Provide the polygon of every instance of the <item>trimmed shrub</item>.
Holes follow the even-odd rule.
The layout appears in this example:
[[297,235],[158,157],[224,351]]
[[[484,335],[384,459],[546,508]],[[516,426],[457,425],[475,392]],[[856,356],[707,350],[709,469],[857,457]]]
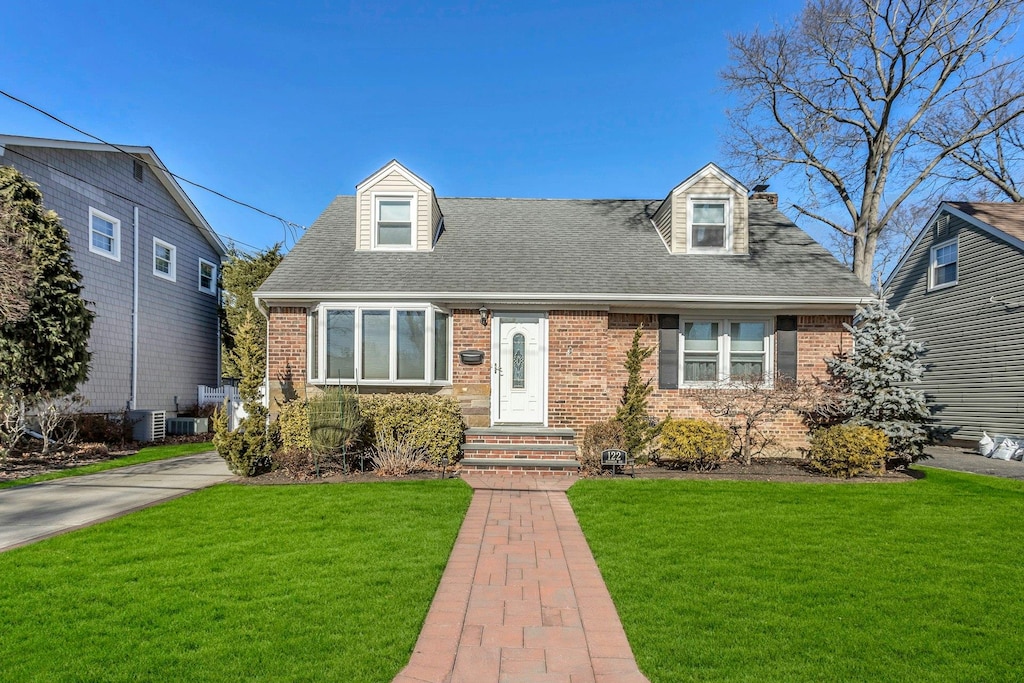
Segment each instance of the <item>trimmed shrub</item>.
[[888,437],[880,430],[860,425],[837,425],[832,427],[817,430],[812,434],[809,455],[809,467],[813,470],[835,477],[850,478],[862,472],[877,474],[883,473],[889,445]]
[[271,449],[270,436],[266,427],[266,412],[261,406],[251,406],[252,411],[249,416],[243,420],[236,431],[232,432],[228,429],[228,419],[226,410],[219,409],[213,417],[214,435],[213,442],[219,454],[226,462],[230,470],[237,476],[253,476],[269,470],[271,463],[269,453]]
[[450,463],[456,462],[459,457],[464,428],[460,407],[457,399],[452,396],[439,396],[423,394],[371,394],[360,396],[360,407],[364,419],[362,433],[364,443],[377,445],[376,435],[381,433],[388,434],[407,443],[409,447],[425,449],[432,463],[439,465],[446,460]]
[[296,400],[284,404],[280,409],[276,423],[278,427],[282,449],[288,451],[311,451],[312,447],[310,437],[307,403],[305,400]]
[[672,466],[699,471],[708,471],[716,468],[718,464],[727,458],[732,442],[732,435],[727,429],[717,423],[696,419],[676,419],[669,417],[662,423],[660,437],[661,441],[660,458]]
[[584,471],[588,473],[597,474],[601,473],[601,452],[606,449],[621,449],[625,450],[626,442],[625,434],[622,422],[616,419],[612,419],[592,424],[586,428],[579,460]]

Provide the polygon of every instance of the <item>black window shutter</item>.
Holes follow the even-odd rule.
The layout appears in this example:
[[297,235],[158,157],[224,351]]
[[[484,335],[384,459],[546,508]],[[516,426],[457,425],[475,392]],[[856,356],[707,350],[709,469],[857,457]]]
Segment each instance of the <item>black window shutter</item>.
[[663,389],[678,389],[679,343],[679,315],[659,315],[659,373],[658,388]]
[[777,372],[780,376],[795,380],[797,379],[797,365],[798,361],[797,350],[797,316],[778,316],[776,322]]

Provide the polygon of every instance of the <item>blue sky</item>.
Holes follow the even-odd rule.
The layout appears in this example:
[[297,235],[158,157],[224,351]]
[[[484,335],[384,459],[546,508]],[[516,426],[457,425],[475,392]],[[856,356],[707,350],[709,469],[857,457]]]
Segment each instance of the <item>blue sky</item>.
[[[353,194],[355,184],[394,157],[433,185],[439,195],[583,198],[658,198],[708,161],[722,162],[720,139],[727,102],[717,77],[727,60],[727,35],[790,17],[800,9],[798,1],[529,3],[321,2],[21,2],[5,8],[0,31],[0,87],[108,141],[152,146],[172,171],[303,225],[309,225],[336,194]],[[187,191],[218,233],[260,248],[284,239],[281,224],[186,185]],[[0,133],[78,139],[79,135],[16,103],[0,97]]]

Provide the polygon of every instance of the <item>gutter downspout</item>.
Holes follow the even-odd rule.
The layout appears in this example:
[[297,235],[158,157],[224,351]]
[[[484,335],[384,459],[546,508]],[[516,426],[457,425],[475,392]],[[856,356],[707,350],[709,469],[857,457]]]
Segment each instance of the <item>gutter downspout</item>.
[[132,317],[132,336],[131,387],[131,393],[130,406],[133,410],[137,408],[138,370],[139,296],[139,207],[135,205],[133,214],[133,282]]
[[[267,329],[265,337],[266,359],[264,382],[264,390],[263,403],[265,408],[269,409],[269,396],[270,388],[269,365],[269,309],[264,309],[261,300],[257,295],[253,294],[254,302],[258,311],[264,316],[267,322]],[[269,411],[268,413],[268,425],[269,423]]]

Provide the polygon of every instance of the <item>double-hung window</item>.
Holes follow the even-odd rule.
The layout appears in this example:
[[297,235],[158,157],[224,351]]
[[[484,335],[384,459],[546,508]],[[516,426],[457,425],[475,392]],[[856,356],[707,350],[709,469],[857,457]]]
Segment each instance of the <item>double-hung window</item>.
[[932,247],[930,251],[929,286],[930,290],[945,288],[957,284],[958,278],[958,241],[954,239]]
[[374,195],[375,224],[374,231],[374,246],[383,249],[406,249],[415,247],[415,232],[414,228],[415,206],[415,198],[411,196],[388,196]]
[[200,259],[198,276],[199,280],[199,290],[209,294],[215,295],[217,286],[217,269],[216,265],[210,262]]
[[89,212],[90,232],[89,251],[120,261],[120,220],[90,207]]
[[772,330],[768,320],[742,320],[716,319],[712,320],[686,320],[681,326],[680,360],[682,372],[683,386],[697,387],[720,382],[737,382],[753,379],[766,379],[770,377],[771,363],[770,351]]
[[309,350],[310,381],[330,383],[415,384],[450,382],[450,361],[451,353],[450,314],[432,307],[416,306],[379,306],[375,305],[340,307],[325,305],[310,313]]
[[731,202],[727,199],[693,197],[689,201],[689,252],[707,252],[711,253],[727,251],[730,247],[731,237]]
[[153,245],[153,275],[172,281],[176,280],[176,249],[173,245],[158,239],[154,238]]

